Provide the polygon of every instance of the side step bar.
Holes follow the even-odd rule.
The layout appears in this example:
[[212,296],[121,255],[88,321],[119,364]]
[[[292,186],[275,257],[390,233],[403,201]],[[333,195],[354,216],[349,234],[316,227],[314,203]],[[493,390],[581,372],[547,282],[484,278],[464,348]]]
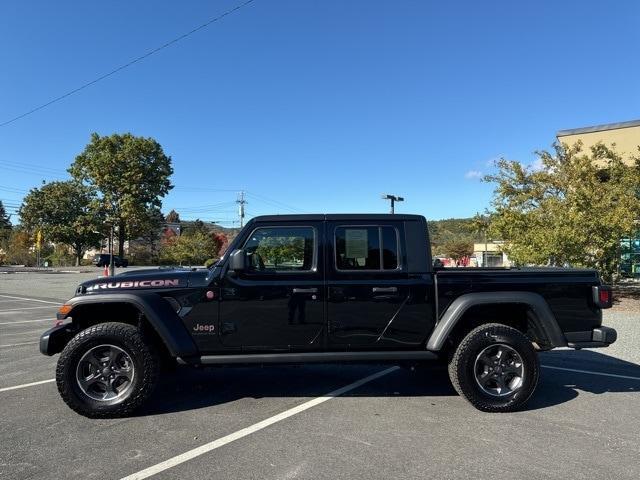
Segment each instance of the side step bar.
[[178,358],[179,364],[198,365],[226,365],[249,364],[275,364],[298,363],[318,363],[364,361],[423,360],[430,360],[437,359],[439,355],[429,351],[381,351],[349,352],[340,351],[336,352],[311,352],[289,353],[247,354],[206,355],[200,357]]

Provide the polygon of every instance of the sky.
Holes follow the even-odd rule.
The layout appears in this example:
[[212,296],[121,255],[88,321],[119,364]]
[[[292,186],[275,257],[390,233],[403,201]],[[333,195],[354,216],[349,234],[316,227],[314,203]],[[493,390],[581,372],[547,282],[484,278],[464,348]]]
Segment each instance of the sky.
[[[490,1],[346,0],[255,0],[247,6],[120,72],[0,129],[0,198],[13,214],[28,190],[46,181],[69,178],[66,169],[88,142],[92,131],[104,135],[127,132],[156,139],[173,161],[175,187],[163,201],[163,212],[175,208],[183,218],[218,222],[225,226],[237,225],[237,193],[245,190],[247,216],[278,213],[385,212],[389,207],[381,193],[404,196],[396,212],[421,214],[430,219],[471,216],[490,207],[493,185],[480,181],[500,156],[533,164],[536,150],[549,149],[558,130],[640,118],[640,2],[633,0],[606,2],[591,0]],[[54,99],[183,34],[245,1],[112,0],[108,2],[3,0],[0,5],[0,124]]]

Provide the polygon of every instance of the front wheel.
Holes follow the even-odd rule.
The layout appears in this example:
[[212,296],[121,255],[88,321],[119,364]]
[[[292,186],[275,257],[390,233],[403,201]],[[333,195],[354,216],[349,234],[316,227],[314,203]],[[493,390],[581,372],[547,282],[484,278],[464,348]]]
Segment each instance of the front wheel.
[[145,341],[140,331],[132,325],[114,322],[95,325],[78,333],[64,348],[57,363],[56,380],[60,395],[70,408],[85,416],[95,418],[119,417],[129,414],[149,397],[158,382],[159,362],[158,355],[152,345]]
[[449,364],[449,373],[451,381],[456,391],[478,409],[487,412],[506,412],[518,410],[524,406],[533,393],[537,385],[539,376],[539,360],[530,340],[518,330],[501,324],[485,324],[474,329],[460,342],[453,355]]

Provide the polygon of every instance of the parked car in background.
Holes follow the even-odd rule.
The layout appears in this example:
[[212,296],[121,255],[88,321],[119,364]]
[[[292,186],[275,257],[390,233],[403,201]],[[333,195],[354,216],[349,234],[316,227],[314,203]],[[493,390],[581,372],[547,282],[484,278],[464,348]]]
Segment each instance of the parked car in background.
[[[96,254],[91,262],[98,267],[102,267],[110,265],[110,254]],[[114,255],[113,257],[114,261],[114,265],[117,267],[128,267],[128,259],[122,258]]]

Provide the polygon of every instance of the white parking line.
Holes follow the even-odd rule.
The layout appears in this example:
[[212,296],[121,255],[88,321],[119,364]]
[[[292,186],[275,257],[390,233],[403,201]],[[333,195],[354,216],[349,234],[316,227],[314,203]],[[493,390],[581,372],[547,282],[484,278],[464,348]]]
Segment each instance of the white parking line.
[[13,390],[20,389],[33,386],[49,383],[55,381],[55,379],[49,379],[47,380],[39,381],[20,385],[8,387],[0,388],[0,392],[10,391]]
[[20,332],[16,332],[6,333],[4,332],[0,333],[0,337],[5,338],[3,337],[16,336],[34,334],[40,334],[44,331],[41,329],[37,330],[32,330]]
[[629,376],[623,375],[613,374],[601,372],[597,372],[585,370],[568,368],[551,366],[549,365],[541,365],[543,368],[581,373],[593,375],[604,376],[627,379],[636,380],[640,381],[640,377]]
[[31,345],[35,345],[39,343],[37,342],[23,342],[25,343],[8,344],[0,345],[0,348],[14,347],[18,346]]
[[25,310],[46,309],[55,309],[55,307],[49,306],[39,306],[35,307],[15,308],[13,308],[8,310],[4,310],[0,311],[0,315],[8,315],[12,314],[19,313]]
[[138,480],[147,478],[204,454],[263,429],[267,427],[311,408],[357,388],[365,384],[399,369],[400,367],[395,366],[378,372],[343,387],[311,400],[247,427],[174,457],[133,474],[122,478],[121,480]]
[[59,306],[59,305],[64,302],[58,302],[48,301],[36,299],[20,297],[4,295],[0,295],[0,298],[8,298],[12,299],[28,301],[35,302],[45,303],[57,305]]
[[21,324],[28,323],[41,322],[45,321],[54,322],[55,320],[56,319],[50,317],[50,318],[41,319],[27,320],[16,321],[8,322],[0,322],[0,325],[6,325]]

